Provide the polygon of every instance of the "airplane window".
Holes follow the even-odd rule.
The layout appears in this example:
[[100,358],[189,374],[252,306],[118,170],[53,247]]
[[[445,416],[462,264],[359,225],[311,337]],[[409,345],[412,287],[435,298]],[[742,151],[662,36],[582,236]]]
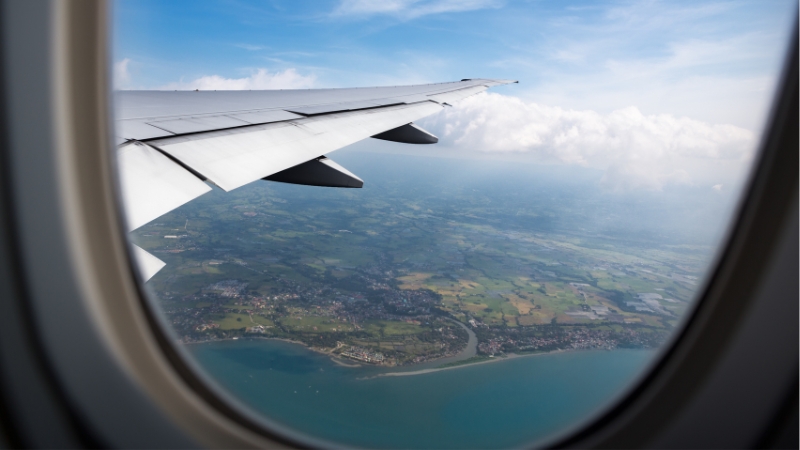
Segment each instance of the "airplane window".
[[794,18],[796,2],[533,2],[428,0],[289,2],[167,2],[118,0],[114,8],[115,130],[120,187],[133,257],[149,301],[178,353],[233,403],[261,417],[268,430],[304,439],[371,448],[494,448],[547,443],[594,418],[632,387],[681,329],[712,265],[753,163]]

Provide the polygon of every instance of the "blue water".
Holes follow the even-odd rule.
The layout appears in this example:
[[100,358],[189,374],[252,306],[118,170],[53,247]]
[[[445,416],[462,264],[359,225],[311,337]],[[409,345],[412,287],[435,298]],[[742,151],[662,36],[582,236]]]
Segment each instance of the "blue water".
[[591,351],[537,355],[419,375],[396,377],[373,377],[396,369],[370,367],[348,368],[336,364],[327,357],[295,344],[272,340],[238,340],[187,346],[197,360],[218,383],[253,409],[290,428],[320,438],[345,444],[375,448],[492,448],[518,446],[551,436],[587,418],[612,399],[642,370],[654,353],[642,350]]

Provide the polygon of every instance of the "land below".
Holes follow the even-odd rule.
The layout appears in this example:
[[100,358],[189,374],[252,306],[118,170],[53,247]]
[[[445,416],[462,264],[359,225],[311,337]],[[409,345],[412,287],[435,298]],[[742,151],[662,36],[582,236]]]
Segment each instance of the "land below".
[[216,190],[133,232],[133,241],[168,264],[146,285],[182,342],[189,343],[247,337],[277,338],[298,342],[347,364],[406,366],[428,363],[443,366],[479,362],[516,354],[583,349],[656,348],[665,341],[686,310],[711,253],[709,247],[671,244],[586,231],[578,226],[553,226],[566,202],[528,204],[466,190],[441,194],[414,192],[390,184],[379,192],[330,190],[262,182],[228,193]]

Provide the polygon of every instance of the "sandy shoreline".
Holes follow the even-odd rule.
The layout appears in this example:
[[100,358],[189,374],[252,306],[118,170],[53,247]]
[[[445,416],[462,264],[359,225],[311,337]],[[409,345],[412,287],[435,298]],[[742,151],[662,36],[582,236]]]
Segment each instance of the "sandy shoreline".
[[405,372],[394,372],[379,374],[369,378],[381,377],[406,376],[420,375],[425,374],[448,370],[474,366],[519,358],[545,355],[549,355],[566,352],[571,350],[556,350],[554,351],[536,353],[518,354],[512,353],[505,356],[472,363],[467,363],[459,365],[447,367],[432,368]]
[[348,364],[343,361],[339,358],[334,356],[331,356],[331,361],[338,365],[345,367],[351,368],[355,368],[362,367],[362,365],[360,364]]

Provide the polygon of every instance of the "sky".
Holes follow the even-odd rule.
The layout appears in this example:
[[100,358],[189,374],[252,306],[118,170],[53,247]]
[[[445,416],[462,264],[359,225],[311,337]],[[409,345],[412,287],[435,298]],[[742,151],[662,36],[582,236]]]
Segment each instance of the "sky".
[[[114,9],[114,80],[119,89],[292,89],[412,84],[475,78],[519,79],[519,84],[494,88],[418,123],[440,137],[439,151],[444,154],[531,161],[539,163],[586,167],[602,171],[600,186],[613,191],[644,190],[658,192],[676,186],[692,186],[722,193],[742,183],[755,154],[796,13],[796,2],[785,0],[739,1],[632,1],[391,0],[197,1],[117,0]],[[387,151],[395,150],[397,144],[386,144]]]

